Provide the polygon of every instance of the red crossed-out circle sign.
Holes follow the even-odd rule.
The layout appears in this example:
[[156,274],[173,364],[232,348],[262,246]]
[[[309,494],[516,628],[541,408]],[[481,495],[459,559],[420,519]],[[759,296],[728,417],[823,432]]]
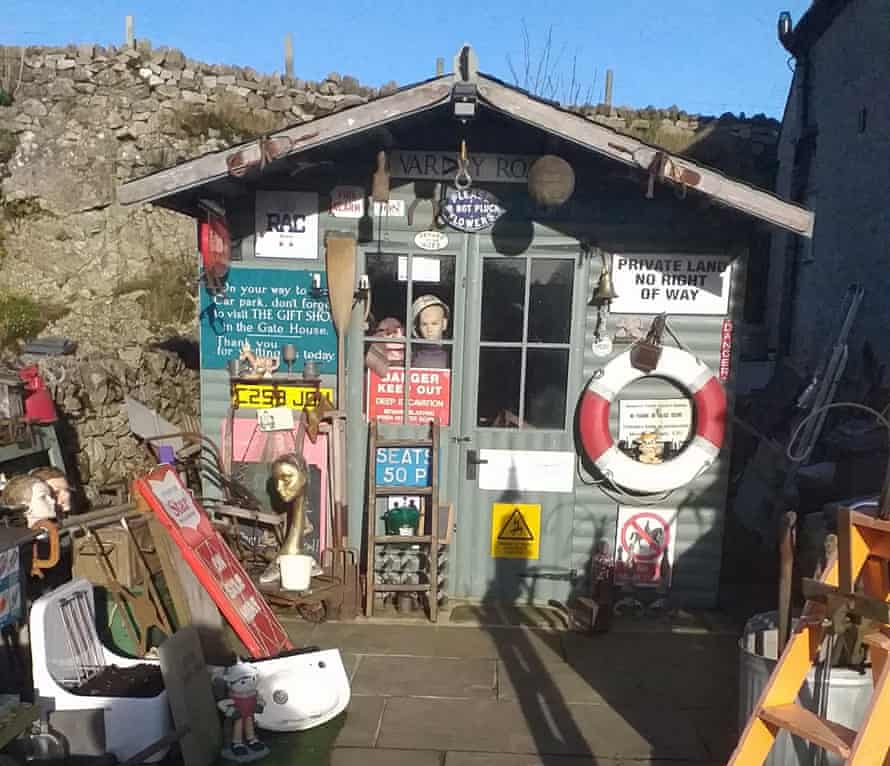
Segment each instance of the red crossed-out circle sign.
[[[627,553],[631,553],[634,548],[631,538],[633,534],[637,535],[645,541],[650,549],[647,553],[636,553],[636,560],[645,562],[659,560],[670,546],[670,526],[668,521],[656,514],[649,512],[640,512],[630,517],[623,526],[621,532],[621,544]],[[660,541],[652,533],[652,523],[648,524],[649,530],[648,532],[646,522],[651,520],[661,530]]]

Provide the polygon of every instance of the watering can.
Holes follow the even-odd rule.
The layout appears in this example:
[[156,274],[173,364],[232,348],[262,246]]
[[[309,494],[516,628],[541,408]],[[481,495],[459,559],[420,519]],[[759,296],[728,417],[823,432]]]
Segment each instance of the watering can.
[[416,534],[417,527],[419,522],[420,514],[419,510],[415,507],[411,506],[396,506],[385,513],[382,517],[384,521],[387,535],[395,535],[404,534],[403,529],[410,529],[409,534]]

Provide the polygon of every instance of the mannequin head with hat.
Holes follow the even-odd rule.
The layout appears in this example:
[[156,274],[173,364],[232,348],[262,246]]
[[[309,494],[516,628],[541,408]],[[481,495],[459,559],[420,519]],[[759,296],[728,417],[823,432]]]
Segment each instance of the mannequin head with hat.
[[449,318],[449,310],[447,304],[435,295],[427,294],[417,298],[412,305],[413,324],[415,337],[430,341],[438,341],[442,340],[447,330]]

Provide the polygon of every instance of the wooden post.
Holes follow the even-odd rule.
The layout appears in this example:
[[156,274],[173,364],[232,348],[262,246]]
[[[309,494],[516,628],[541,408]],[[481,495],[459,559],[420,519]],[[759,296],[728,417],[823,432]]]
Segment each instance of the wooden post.
[[291,32],[285,35],[285,72],[287,77],[291,78],[294,76],[293,61],[293,41]]
[[795,539],[795,531],[797,518],[796,513],[789,511],[783,517],[780,539],[780,564],[778,606],[778,651],[780,656],[789,638],[791,623],[791,602]]
[[133,15],[127,15],[125,21],[125,33],[126,45],[129,49],[135,47],[134,26],[134,19]]
[[607,69],[606,74],[605,87],[604,102],[606,106],[611,107],[612,105],[613,77],[613,72],[611,69]]
[[436,76],[440,76],[444,75],[444,58],[438,57],[436,60]]

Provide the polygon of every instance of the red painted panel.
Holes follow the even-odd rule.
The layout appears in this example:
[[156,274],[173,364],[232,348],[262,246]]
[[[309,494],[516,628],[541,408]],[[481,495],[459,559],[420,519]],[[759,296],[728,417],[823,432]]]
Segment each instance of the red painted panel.
[[594,462],[608,449],[614,444],[609,428],[609,418],[610,402],[588,389],[583,394],[579,415],[579,427],[581,439],[585,452],[590,460]]
[[285,630],[217,530],[213,527],[204,511],[182,483],[177,473],[170,466],[162,465],[134,483],[135,490],[144,498],[182,552],[184,558],[243,643],[255,658],[269,658],[293,648]]
[[712,377],[693,397],[694,404],[696,409],[696,435],[701,436],[719,448],[721,447],[724,439],[727,413],[727,403],[724,388],[716,378]]

